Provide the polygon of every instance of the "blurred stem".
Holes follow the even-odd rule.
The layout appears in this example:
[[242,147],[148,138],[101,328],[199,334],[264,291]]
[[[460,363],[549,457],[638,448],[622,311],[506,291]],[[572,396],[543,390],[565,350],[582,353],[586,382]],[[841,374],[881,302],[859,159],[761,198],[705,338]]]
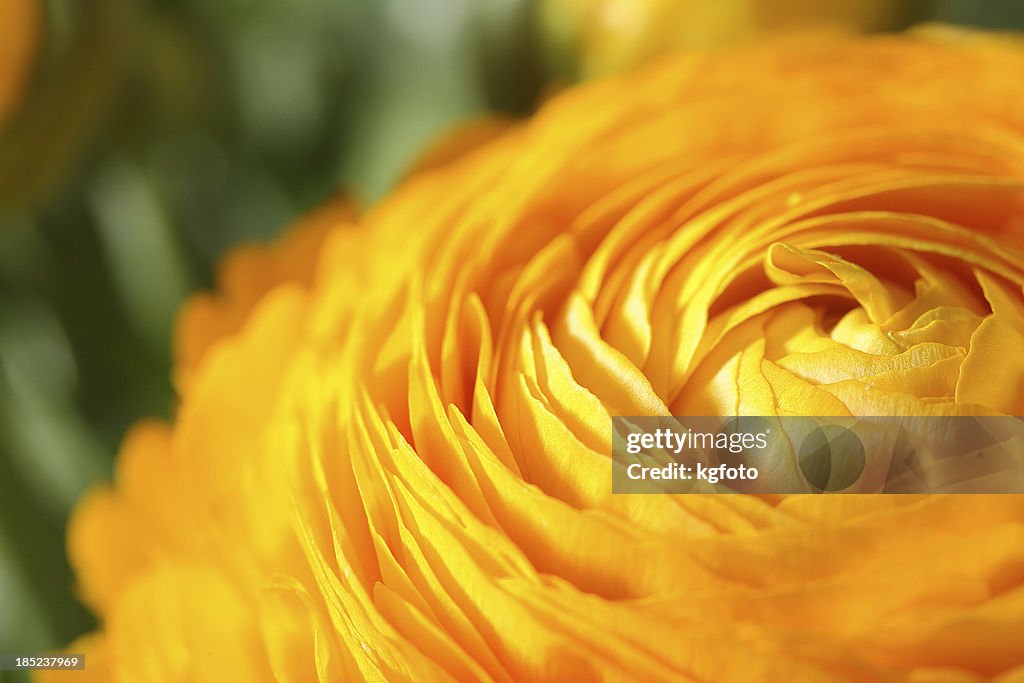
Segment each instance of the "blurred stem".
[[[15,617],[13,624],[0,619],[0,642],[5,650],[24,651],[40,651],[51,648],[87,630],[93,622],[84,608],[69,599],[67,590],[73,582],[64,551],[64,518],[67,512],[66,507],[56,514],[29,492],[38,489],[39,481],[25,481],[25,473],[15,468],[12,453],[6,450],[13,441],[8,438],[10,425],[6,420],[0,427],[0,443],[5,450],[0,455],[0,482],[4,482],[0,502],[0,591],[4,604],[4,612]],[[28,473],[29,478],[39,473]]]
[[90,203],[95,215],[101,243],[121,301],[135,330],[150,348],[160,357],[168,357],[173,322],[178,308],[189,288],[190,279],[171,224],[146,176],[133,163],[113,161],[100,168],[89,192]]

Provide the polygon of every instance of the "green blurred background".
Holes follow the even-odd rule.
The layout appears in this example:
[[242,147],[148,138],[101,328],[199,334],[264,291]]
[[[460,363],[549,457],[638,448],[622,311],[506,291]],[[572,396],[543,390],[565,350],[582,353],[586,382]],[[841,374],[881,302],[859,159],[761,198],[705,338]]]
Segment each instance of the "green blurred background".
[[[622,69],[672,45],[705,46],[741,40],[760,30],[772,30],[796,16],[848,14],[864,30],[892,30],[926,20],[1024,30],[1024,3],[959,0],[815,3],[804,0],[678,0],[593,0],[40,0],[44,14],[27,86],[0,132],[0,653],[31,653],[59,647],[95,625],[76,600],[63,545],[67,516],[77,497],[92,483],[109,478],[120,436],[140,416],[171,416],[170,341],[175,312],[189,291],[210,286],[218,258],[233,243],[271,238],[295,217],[341,188],[364,207],[381,197],[433,138],[464,119],[488,113],[527,115],[544,93],[583,77]],[[650,12],[646,25],[620,21],[623,8]],[[0,42],[18,27],[0,27]],[[24,679],[0,672],[0,681]]]

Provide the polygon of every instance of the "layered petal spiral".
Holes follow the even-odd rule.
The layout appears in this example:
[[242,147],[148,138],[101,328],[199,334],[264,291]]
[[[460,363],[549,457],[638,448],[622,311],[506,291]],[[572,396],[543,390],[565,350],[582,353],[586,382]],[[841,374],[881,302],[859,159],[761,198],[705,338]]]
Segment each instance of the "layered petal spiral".
[[125,439],[115,484],[89,494],[74,517],[69,543],[83,597],[102,619],[101,631],[71,646],[86,650],[92,679],[118,681],[715,681],[1024,681],[1024,498],[1017,496],[612,496],[610,486],[611,415],[1020,415],[1024,407],[1024,47],[998,38],[934,34],[897,37],[774,41],[725,54],[677,56],[637,74],[578,87],[553,98],[533,117],[471,150],[415,174],[365,216],[300,224],[266,262],[247,270],[243,254],[230,270],[243,280],[187,308],[179,323],[178,410],[173,424],[143,423]]

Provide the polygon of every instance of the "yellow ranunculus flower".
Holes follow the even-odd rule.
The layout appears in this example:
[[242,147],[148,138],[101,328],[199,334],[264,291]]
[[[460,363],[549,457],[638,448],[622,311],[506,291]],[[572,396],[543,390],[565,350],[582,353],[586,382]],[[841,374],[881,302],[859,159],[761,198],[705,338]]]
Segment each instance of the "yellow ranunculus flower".
[[87,652],[90,670],[75,681],[572,681],[1024,681],[1024,496],[611,496],[611,414],[1021,414],[1024,410],[1024,47],[989,38],[905,37],[775,42],[726,55],[680,56],[635,76],[585,85],[556,97],[529,121],[450,161],[429,164],[356,224],[300,227],[259,272],[244,254],[226,273],[221,295],[188,307],[180,323],[179,408],[174,424],[143,423],[124,441],[115,484],[87,496],[72,522],[69,547],[83,597],[101,618],[101,631],[69,647]]
[[1,0],[0,5],[0,131],[17,105],[26,84],[37,45],[41,9],[38,0]]

